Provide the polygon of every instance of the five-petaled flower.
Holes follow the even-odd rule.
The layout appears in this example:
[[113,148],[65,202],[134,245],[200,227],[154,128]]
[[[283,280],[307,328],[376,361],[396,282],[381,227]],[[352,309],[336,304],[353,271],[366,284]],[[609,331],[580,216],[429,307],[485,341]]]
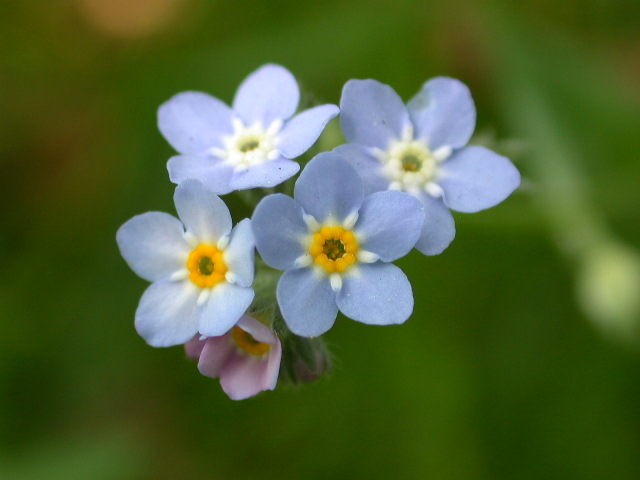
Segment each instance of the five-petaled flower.
[[425,210],[424,226],[416,246],[423,254],[432,255],[441,253],[455,237],[455,225],[450,209],[467,213],[476,212],[493,206],[506,199],[520,183],[520,175],[509,159],[480,146],[466,146],[475,128],[476,110],[468,88],[461,82],[452,78],[438,77],[425,83],[420,91],[406,105],[391,87],[374,80],[350,80],[345,84],[340,104],[342,130],[348,143],[333,150],[350,162],[364,180],[366,194],[390,189],[408,192],[420,200]]
[[177,183],[189,178],[199,179],[216,194],[221,195],[234,191],[260,187],[272,187],[295,175],[301,166],[292,160],[305,152],[317,140],[327,123],[338,114],[338,107],[330,104],[317,106],[293,116],[299,103],[299,89],[295,79],[289,71],[279,65],[267,64],[248,76],[238,88],[231,108],[216,98],[201,92],[184,92],[176,95],[161,106],[158,112],[159,129],[168,141],[180,154],[171,158],[167,165],[171,181]]
[[254,276],[254,241],[249,219],[244,219],[233,228],[229,210],[222,200],[196,180],[188,180],[177,186],[174,197],[179,220],[168,214],[160,212],[148,212],[130,219],[117,232],[117,241],[122,255],[134,272],[152,283],[143,294],[135,315],[135,325],[138,332],[150,345],[160,347],[182,344],[198,333],[207,336],[215,336],[225,334],[246,311],[255,296],[251,287]]
[[251,316],[243,315],[231,330],[221,336],[205,337],[196,336],[185,344],[185,349],[188,356],[194,360],[198,361],[198,369],[204,375],[214,378],[219,378],[222,389],[232,400],[241,400],[255,395],[263,390],[274,390],[277,384],[282,352],[281,342],[272,330]]
[[407,254],[414,246],[421,232],[424,215],[422,207],[416,199],[402,192],[390,191],[375,193],[365,198],[363,183],[354,169],[335,153],[318,154],[304,169],[295,185],[293,198],[280,194],[269,195],[258,204],[251,220],[258,251],[267,264],[284,272],[277,285],[277,300],[284,319],[293,333],[308,337],[319,336],[331,328],[339,310],[348,317],[363,323],[381,325],[403,323],[413,311],[413,296],[409,280],[398,267],[389,263]]

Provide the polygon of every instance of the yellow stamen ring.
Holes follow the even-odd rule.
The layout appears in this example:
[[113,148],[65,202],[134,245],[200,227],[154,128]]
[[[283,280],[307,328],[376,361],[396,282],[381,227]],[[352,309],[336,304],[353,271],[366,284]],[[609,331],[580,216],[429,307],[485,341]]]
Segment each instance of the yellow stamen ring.
[[235,325],[232,332],[233,338],[239,348],[248,354],[253,355],[260,356],[270,351],[271,347],[269,344],[257,341],[250,333]]
[[189,279],[200,288],[208,288],[212,287],[224,279],[227,271],[227,267],[223,259],[223,251],[218,250],[217,246],[205,244],[201,244],[191,252],[188,258],[186,267],[189,271]]
[[356,254],[358,250],[358,244],[354,234],[340,226],[326,226],[321,228],[319,232],[313,234],[312,244],[309,249],[309,253],[314,257],[314,263],[323,267],[327,273],[343,272],[356,262]]

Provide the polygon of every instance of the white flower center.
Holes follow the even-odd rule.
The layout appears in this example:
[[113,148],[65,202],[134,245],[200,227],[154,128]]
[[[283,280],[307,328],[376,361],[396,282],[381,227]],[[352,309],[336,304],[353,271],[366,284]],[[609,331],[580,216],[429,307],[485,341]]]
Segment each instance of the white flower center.
[[234,133],[223,138],[224,148],[220,148],[216,147],[211,150],[212,154],[227,161],[238,169],[246,169],[251,166],[275,159],[280,155],[276,147],[279,142],[278,134],[283,126],[282,120],[278,119],[274,120],[266,129],[258,122],[250,126],[246,126],[239,118],[233,118],[232,122]]
[[413,127],[409,125],[404,130],[401,138],[390,140],[387,150],[383,150],[376,148],[372,151],[374,155],[383,164],[382,172],[390,181],[390,189],[405,191],[415,195],[424,190],[432,196],[438,196],[442,195],[442,190],[436,183],[439,173],[439,165],[451,155],[451,147],[442,147],[434,151],[430,149],[427,141],[414,139]]

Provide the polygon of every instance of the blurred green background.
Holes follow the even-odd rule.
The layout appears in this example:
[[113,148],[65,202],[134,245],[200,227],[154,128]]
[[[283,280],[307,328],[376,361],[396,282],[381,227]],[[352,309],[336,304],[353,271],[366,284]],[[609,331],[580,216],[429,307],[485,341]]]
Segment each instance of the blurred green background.
[[[0,479],[391,479],[640,479],[640,354],[639,343],[640,259],[640,7],[633,0],[530,1],[321,1],[87,0],[59,1],[1,1],[0,6]],[[134,310],[147,283],[134,275],[117,253],[115,230],[131,216],[153,209],[175,213],[165,163],[173,152],[156,128],[156,108],[178,91],[203,90],[230,103],[239,81],[267,61],[284,64],[319,101],[338,103],[342,86],[349,78],[374,78],[391,85],[408,100],[430,76],[447,75],[460,78],[471,88],[478,108],[477,141],[510,155],[523,174],[523,187],[497,208],[472,215],[456,214],[457,239],[440,257],[423,257],[415,252],[398,263],[411,278],[416,298],[415,315],[403,326],[373,328],[340,318],[326,338],[336,358],[333,375],[301,388],[282,388],[242,402],[229,401],[214,380],[201,376],[181,348],[151,349],[133,330]]]

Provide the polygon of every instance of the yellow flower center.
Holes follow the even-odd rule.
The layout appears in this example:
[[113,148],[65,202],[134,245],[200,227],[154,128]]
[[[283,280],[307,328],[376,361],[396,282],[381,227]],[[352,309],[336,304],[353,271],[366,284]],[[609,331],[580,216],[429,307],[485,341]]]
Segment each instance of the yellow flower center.
[[312,243],[309,249],[309,253],[314,257],[314,263],[323,267],[328,273],[343,272],[351,265],[356,262],[356,254],[358,250],[358,244],[354,234],[340,226],[325,226],[320,229],[320,231],[314,234]]
[[189,271],[189,279],[200,288],[209,288],[213,286],[224,279],[227,271],[227,267],[223,259],[223,252],[213,245],[201,244],[190,253],[187,262],[187,268]]
[[253,355],[260,356],[270,351],[271,347],[269,344],[257,341],[250,333],[235,325],[232,332],[233,338],[239,348],[248,354]]

